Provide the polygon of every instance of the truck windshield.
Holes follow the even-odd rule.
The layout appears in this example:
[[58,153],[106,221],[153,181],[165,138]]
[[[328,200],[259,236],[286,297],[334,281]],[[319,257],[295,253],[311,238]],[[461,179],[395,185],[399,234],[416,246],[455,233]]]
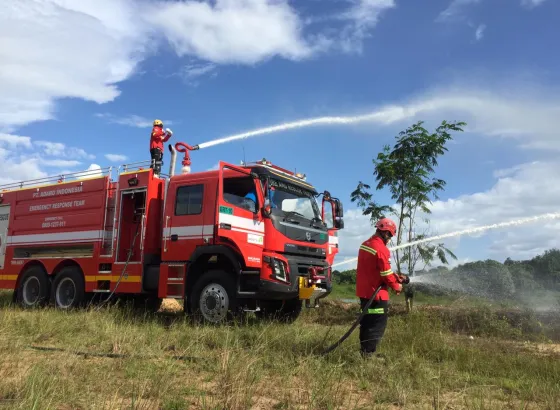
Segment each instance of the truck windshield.
[[271,179],[270,184],[269,198],[270,198],[272,208],[281,210],[285,213],[294,213],[299,216],[309,220],[316,220],[321,221],[320,211],[312,192],[300,188],[294,185],[282,181]]

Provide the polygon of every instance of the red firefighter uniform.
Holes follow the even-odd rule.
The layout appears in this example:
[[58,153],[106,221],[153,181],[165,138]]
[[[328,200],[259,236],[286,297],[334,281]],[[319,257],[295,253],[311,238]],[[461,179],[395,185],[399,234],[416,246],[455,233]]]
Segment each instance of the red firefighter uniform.
[[396,291],[400,290],[400,284],[390,265],[390,252],[381,237],[373,235],[360,246],[358,257],[356,280],[356,295],[360,298],[365,299],[369,299],[380,285],[384,285],[377,295],[375,300],[380,301],[389,301],[389,295],[387,287],[390,287]]
[[153,149],[158,149],[163,151],[164,147],[163,144],[169,140],[171,136],[164,131],[162,126],[155,125],[152,130],[150,142],[150,151]]

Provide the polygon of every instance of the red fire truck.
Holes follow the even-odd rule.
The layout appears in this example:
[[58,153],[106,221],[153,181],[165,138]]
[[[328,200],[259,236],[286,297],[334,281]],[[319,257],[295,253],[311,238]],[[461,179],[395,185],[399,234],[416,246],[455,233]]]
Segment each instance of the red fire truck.
[[[155,175],[149,161],[120,166],[116,180],[111,179],[112,168],[107,168],[92,176],[85,172],[40,180],[27,181],[0,187],[0,289],[14,289],[14,301],[25,308],[51,304],[62,309],[75,308],[96,293],[133,297],[159,302],[164,298],[183,299],[186,311],[209,322],[218,322],[244,311],[255,311],[258,315],[296,319],[304,303],[309,307],[331,292],[331,266],[338,249],[337,230],[344,228],[342,203],[327,192],[320,193],[300,175],[274,165],[266,160],[238,166],[220,161],[219,170],[190,173],[189,151],[197,148],[178,142],[174,147],[170,145],[171,163],[168,175]],[[184,153],[182,174],[174,175],[177,150]]]

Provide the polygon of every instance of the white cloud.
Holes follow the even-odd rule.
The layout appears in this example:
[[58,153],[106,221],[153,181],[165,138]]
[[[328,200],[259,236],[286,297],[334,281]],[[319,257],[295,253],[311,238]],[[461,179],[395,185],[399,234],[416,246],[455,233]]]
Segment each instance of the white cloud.
[[106,158],[110,161],[113,162],[123,162],[127,160],[128,159],[127,156],[119,154],[106,154],[105,157]]
[[361,51],[363,40],[371,35],[371,31],[377,24],[382,13],[396,6],[394,0],[357,0],[354,4],[348,11],[341,13],[342,19],[347,20],[348,24],[341,31],[341,37],[339,41],[342,47],[346,51]]
[[[551,213],[560,212],[560,185],[553,183],[556,175],[560,175],[560,164],[556,161],[545,162],[535,161],[505,170],[498,170],[495,174],[497,178],[493,187],[485,191],[471,193],[443,201],[433,201],[430,227],[435,234],[449,233]],[[531,258],[553,247],[560,247],[560,220],[542,220],[544,221],[487,231],[470,237],[491,237],[491,244],[485,254],[467,256],[471,259],[491,257],[503,262],[508,256],[514,259],[526,259]],[[368,217],[362,216],[360,210],[351,209],[345,213],[345,229],[340,232],[340,257],[337,263],[347,258],[356,256],[359,244],[374,232]],[[443,242],[454,251],[461,248],[461,239],[468,236],[464,236],[456,238],[444,239],[438,242]],[[354,262],[340,267],[346,269],[355,266]]]
[[477,41],[479,41],[483,38],[485,29],[486,29],[486,25],[482,24],[480,24],[477,28],[475,32],[475,37]]
[[[153,126],[153,122],[155,118],[151,119],[133,114],[125,116],[119,117],[109,113],[98,113],[94,115],[105,120],[109,123],[127,126],[141,128],[149,128]],[[162,120],[165,126],[173,124],[173,121],[169,120]]]
[[[495,81],[493,87],[487,84],[464,81],[462,84],[453,84],[436,88],[398,104],[387,105],[372,112],[352,117],[332,117],[332,123],[372,123],[384,126],[409,123],[418,120],[424,120],[428,123],[441,121],[442,116],[449,119],[455,118],[468,122],[465,131],[495,138],[511,139],[518,142],[519,147],[540,150],[549,150],[560,151],[560,141],[557,131],[560,127],[560,95],[554,87],[544,88],[535,83],[526,86],[521,82],[508,82],[504,84]],[[460,134],[457,139],[463,138]]]
[[10,134],[0,133],[0,141],[3,146],[8,146],[12,148],[16,148],[19,146],[27,148],[31,148],[31,138],[26,136],[21,136]]
[[74,160],[52,159],[44,159],[40,158],[40,163],[46,166],[61,168],[68,168],[75,167],[81,164],[81,162],[79,161]]
[[[560,100],[558,91],[554,87],[544,88],[535,83],[512,82],[500,83],[495,81],[493,85],[465,83],[439,87],[409,100],[403,104],[386,107],[371,114],[375,122],[384,126],[407,125],[416,120],[425,120],[436,125],[444,118],[465,120],[467,124],[465,135],[457,134],[456,139],[468,138],[470,133],[484,135],[488,138],[502,138],[520,148],[532,148],[535,154],[549,155],[560,151],[560,142],[557,131],[560,127]],[[560,174],[560,163],[554,160],[541,160],[516,165],[509,168],[494,170],[495,185],[487,191],[469,193],[443,201],[435,201],[432,207],[431,229],[434,234],[441,234],[548,213],[560,212],[560,185],[554,183],[555,176]],[[537,225],[526,225],[478,234],[480,238],[489,236],[493,239],[486,255],[465,255],[470,258],[491,257],[501,260],[508,256],[515,258],[529,258],[554,246],[560,246],[560,223],[545,221]],[[345,228],[340,234],[340,254],[336,262],[356,256],[359,244],[374,232],[368,218],[361,215],[361,211],[349,209],[345,215]],[[453,250],[461,249],[461,238],[453,240],[445,238],[445,243]],[[352,267],[352,263],[340,268]]]
[[[58,175],[76,172],[75,168],[83,164],[78,159],[91,159],[95,157],[89,154],[82,149],[72,147],[68,147],[62,143],[46,141],[34,141],[29,137],[7,134],[0,134],[0,142],[2,143],[0,149],[0,184],[12,184],[16,182],[40,179]],[[64,169],[55,173],[53,170],[45,171],[45,167]]]
[[94,159],[96,156],[89,154],[84,150],[80,148],[72,147],[67,147],[64,143],[45,141],[37,141],[33,143],[34,146],[39,147],[43,154],[47,156],[60,157],[81,158],[90,159]]
[[[471,5],[473,5],[481,2],[481,0],[452,0],[448,7],[440,13],[436,19],[438,22],[458,20],[464,18],[464,9]],[[520,0],[520,5],[527,8],[535,8],[543,4],[547,0]]]
[[[77,98],[101,104],[112,101],[120,94],[118,84],[134,75],[140,62],[151,55],[167,40],[179,56],[187,56],[212,64],[253,64],[276,57],[298,61],[341,44],[344,49],[359,49],[359,44],[375,25],[381,12],[393,6],[393,0],[361,0],[353,2],[353,6],[339,13],[346,25],[335,30],[342,32],[342,38],[329,37],[330,27],[318,32],[308,33],[299,13],[285,0],[225,0],[205,1],[85,0],[72,2],[65,0],[5,0],[0,18],[0,36],[2,40],[0,55],[2,66],[0,73],[0,131],[11,132],[20,125],[54,118],[56,99]],[[146,123],[142,118],[133,116],[118,123],[144,127]],[[187,70],[187,75],[202,74],[199,70]],[[206,65],[203,71],[208,74],[213,66]]]
[[539,6],[543,4],[546,0],[521,0],[521,4],[526,7],[530,8],[534,8]]
[[[435,202],[432,208],[434,223],[440,232],[446,232],[470,228],[476,226],[503,222],[553,212],[558,212],[560,200],[560,186],[553,183],[555,176],[560,174],[560,164],[555,161],[534,161],[494,174],[499,176],[494,186],[487,191],[464,195],[451,200]],[[524,225],[494,234],[490,251],[492,255],[500,259],[510,256],[515,259],[530,257],[554,246],[560,246],[560,222],[544,221],[540,223]]]
[[154,4],[150,14],[155,25],[166,37],[179,55],[196,56],[200,59],[215,63],[236,63],[253,64],[275,56],[297,60],[308,57],[314,52],[313,48],[303,40],[301,30],[302,26],[297,12],[284,0],[275,1],[255,0],[216,0],[214,5],[206,2],[196,2],[192,1]]
[[197,86],[199,83],[199,78],[205,76],[212,78],[217,76],[217,65],[212,63],[192,63],[194,64],[189,64],[184,67],[179,74],[183,79],[186,83],[192,86]]
[[437,17],[436,21],[447,21],[463,17],[462,12],[464,8],[472,4],[480,3],[480,0],[453,0],[446,9],[441,12]]
[[103,172],[101,168],[98,164],[91,164],[87,169],[86,171],[77,173],[73,176],[78,179],[84,179],[102,176]]
[[71,97],[102,103],[113,100],[119,93],[114,84],[131,76],[141,53],[145,52],[144,42],[146,38],[144,29],[133,13],[135,2],[128,0],[107,1],[87,0],[72,2],[61,0],[39,1],[23,0],[6,0],[2,3],[3,11],[0,15],[0,36],[2,40],[0,55],[2,66],[0,73],[0,127],[8,128],[39,120],[53,118],[53,101],[58,98]]

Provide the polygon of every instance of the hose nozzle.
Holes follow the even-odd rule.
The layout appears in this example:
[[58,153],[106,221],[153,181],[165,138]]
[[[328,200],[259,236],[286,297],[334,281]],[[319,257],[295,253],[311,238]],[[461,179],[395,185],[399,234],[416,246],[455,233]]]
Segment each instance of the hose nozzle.
[[410,282],[410,277],[406,275],[402,274],[397,274],[398,279],[401,284],[403,284],[408,285]]

